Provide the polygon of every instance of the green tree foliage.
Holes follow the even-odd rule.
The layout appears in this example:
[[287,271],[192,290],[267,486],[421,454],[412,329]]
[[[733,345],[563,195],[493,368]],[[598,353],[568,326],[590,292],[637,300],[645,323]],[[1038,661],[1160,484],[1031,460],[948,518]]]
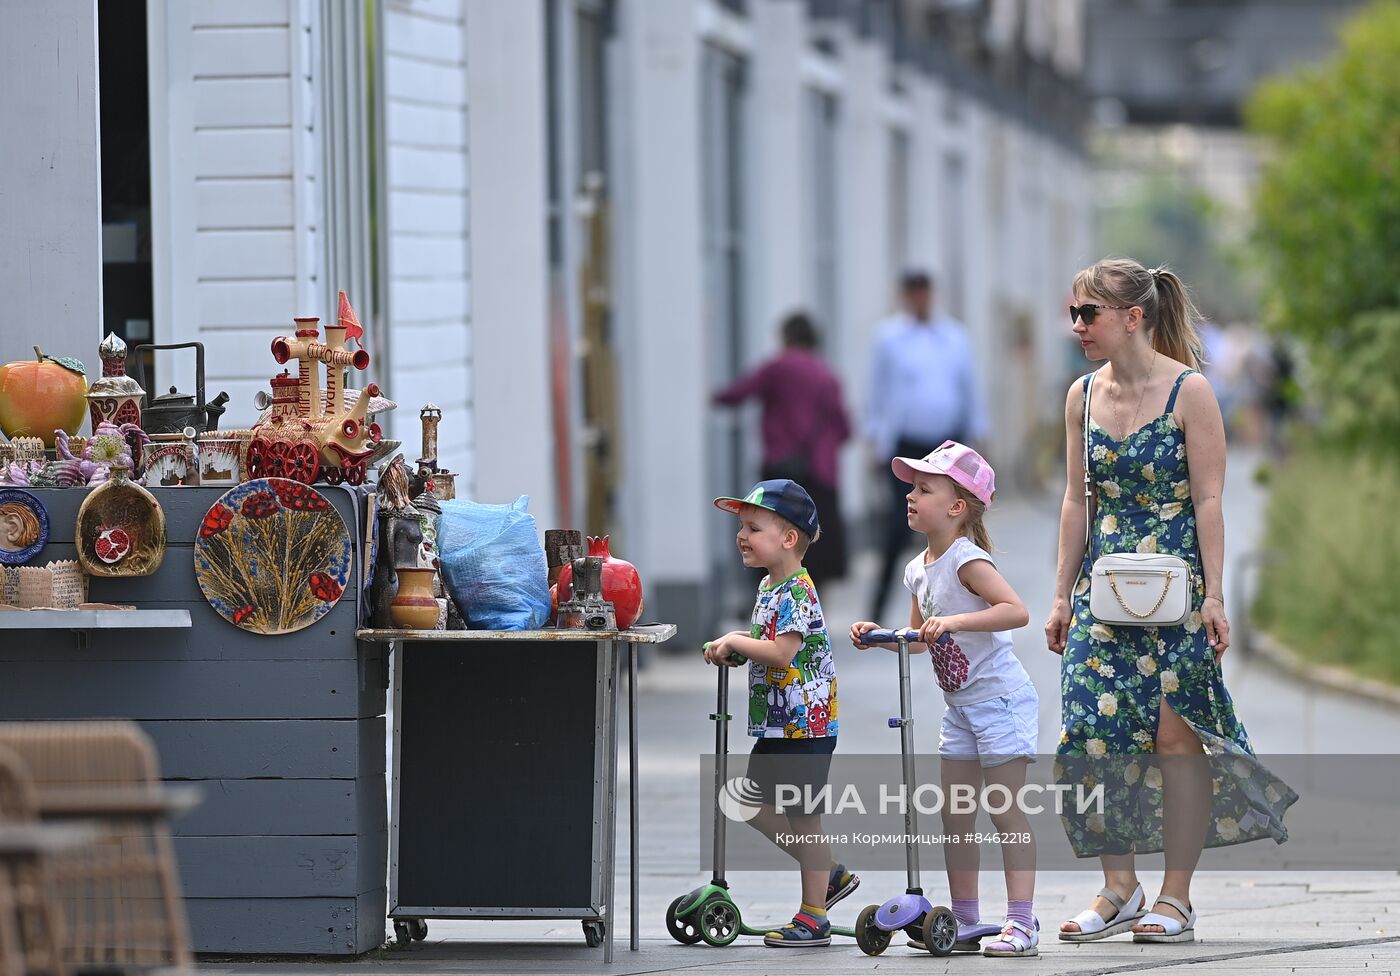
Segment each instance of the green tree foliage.
[[1273,146],[1256,198],[1256,235],[1269,274],[1263,302],[1267,322],[1316,346],[1347,343],[1357,313],[1400,306],[1400,1],[1379,0],[1348,21],[1340,33],[1340,48],[1329,60],[1261,84],[1246,104],[1246,123]]

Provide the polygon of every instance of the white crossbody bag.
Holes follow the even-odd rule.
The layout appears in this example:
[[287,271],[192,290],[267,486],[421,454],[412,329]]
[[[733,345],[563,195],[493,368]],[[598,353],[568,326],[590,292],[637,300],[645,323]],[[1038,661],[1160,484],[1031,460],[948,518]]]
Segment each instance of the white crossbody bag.
[[[1112,626],[1170,627],[1184,623],[1190,615],[1190,573],[1186,561],[1179,556],[1153,553],[1112,553],[1102,555],[1094,561],[1091,569],[1089,606],[1092,615],[1098,622]],[[1084,486],[1086,525],[1085,541],[1086,553],[1091,552],[1093,481],[1090,465],[1090,402],[1095,373],[1090,375],[1084,397]]]

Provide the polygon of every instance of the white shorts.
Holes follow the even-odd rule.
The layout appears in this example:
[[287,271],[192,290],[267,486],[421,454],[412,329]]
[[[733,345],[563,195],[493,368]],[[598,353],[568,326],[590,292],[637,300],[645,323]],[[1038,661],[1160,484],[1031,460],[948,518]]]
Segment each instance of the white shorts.
[[947,705],[940,729],[939,754],[944,759],[978,759],[984,768],[998,766],[1016,758],[1027,757],[1033,759],[1037,752],[1039,699],[1033,682],[1028,682],[1006,695],[967,705]]

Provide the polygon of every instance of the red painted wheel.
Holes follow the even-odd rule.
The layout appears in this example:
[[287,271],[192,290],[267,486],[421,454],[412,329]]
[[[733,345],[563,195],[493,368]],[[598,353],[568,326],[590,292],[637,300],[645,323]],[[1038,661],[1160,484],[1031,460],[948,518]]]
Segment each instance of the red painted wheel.
[[319,467],[319,460],[316,448],[313,444],[303,441],[290,444],[284,464],[285,477],[306,484],[314,483]]
[[259,436],[251,441],[248,448],[246,464],[249,479],[261,479],[267,475],[267,462],[268,442]]
[[336,467],[325,467],[323,471],[324,480],[331,485],[340,485],[344,479],[344,475],[340,468]]
[[290,446],[288,442],[279,440],[271,443],[268,448],[266,459],[267,475],[271,477],[285,477]]
[[352,485],[360,485],[365,482],[367,474],[367,463],[363,460],[346,463],[345,478],[346,482]]

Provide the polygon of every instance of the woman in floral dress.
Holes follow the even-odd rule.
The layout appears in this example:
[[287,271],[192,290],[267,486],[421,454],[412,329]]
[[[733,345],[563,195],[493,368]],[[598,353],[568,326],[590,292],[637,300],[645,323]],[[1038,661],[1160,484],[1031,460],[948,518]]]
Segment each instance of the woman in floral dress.
[[[1071,386],[1066,401],[1068,485],[1061,516],[1056,597],[1046,628],[1048,647],[1063,656],[1059,772],[1064,779],[1105,787],[1104,811],[1063,817],[1075,854],[1101,857],[1106,883],[1097,901],[1059,929],[1062,941],[1090,941],[1132,930],[1136,942],[1183,942],[1195,937],[1189,885],[1202,849],[1268,837],[1287,839],[1281,816],[1297,795],[1258,763],[1222,678],[1219,661],[1230,643],[1222,586],[1224,531],[1222,508],[1226,447],[1221,412],[1207,380],[1197,372],[1202,350],[1193,306],[1180,279],[1171,272],[1120,259],[1102,261],[1076,275],[1071,320],[1087,359],[1107,362],[1095,375],[1088,432],[1094,509],[1092,539],[1086,552],[1083,465],[1084,409],[1088,375]],[[1111,627],[1095,621],[1089,609],[1089,569],[1098,555],[1123,552],[1176,554],[1191,567],[1192,612],[1184,624],[1172,627]],[[1158,901],[1146,902],[1136,876],[1134,854],[1166,852],[1166,870]]]

